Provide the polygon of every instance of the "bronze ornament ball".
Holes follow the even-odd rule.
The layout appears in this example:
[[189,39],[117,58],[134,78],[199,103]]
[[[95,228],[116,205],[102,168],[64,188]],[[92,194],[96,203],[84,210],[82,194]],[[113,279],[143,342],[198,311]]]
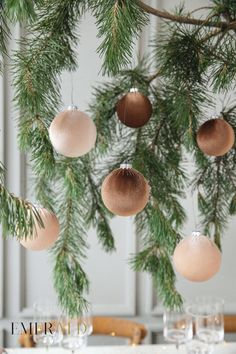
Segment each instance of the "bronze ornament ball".
[[202,282],[206,281],[210,279],[219,271],[221,264],[221,253],[219,249],[215,243],[207,237],[200,234],[201,233],[196,232],[180,241],[176,247],[173,256],[173,263],[176,270],[180,275],[189,280],[193,282]]
[[25,239],[20,240],[21,245],[30,250],[34,251],[38,251],[45,250],[53,246],[53,245],[59,236],[60,228],[58,220],[56,215],[46,209],[42,208],[38,210],[38,211],[43,223],[44,227],[38,224],[35,218],[35,227],[32,236]]
[[149,185],[147,181],[141,173],[134,169],[128,164],[123,164],[120,168],[113,171],[105,178],[102,184],[101,193],[102,199],[104,204],[109,211],[116,215],[123,216],[131,216],[136,214],[143,210],[148,202],[150,193],[150,189]]
[[116,107],[117,115],[120,121],[125,125],[132,128],[138,128],[144,126],[148,122],[152,115],[152,106],[150,100],[144,95],[136,89],[131,89],[129,93],[122,97],[118,102]]
[[94,146],[96,142],[97,133],[95,124],[91,118],[86,114],[82,112],[75,106],[70,106],[67,110],[60,112],[54,119],[51,124],[49,128],[49,136],[52,144],[55,150],[60,154],[64,156],[74,158],[82,156],[88,153]]
[[197,133],[197,143],[201,151],[206,154],[210,156],[222,156],[226,154],[233,146],[235,141],[235,136],[234,131],[231,125],[221,118],[215,118],[209,120],[203,124],[200,128]]

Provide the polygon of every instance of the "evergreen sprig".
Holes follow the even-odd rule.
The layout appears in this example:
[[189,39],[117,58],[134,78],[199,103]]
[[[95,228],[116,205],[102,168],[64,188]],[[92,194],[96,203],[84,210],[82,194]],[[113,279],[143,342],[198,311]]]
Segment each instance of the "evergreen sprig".
[[104,39],[98,49],[99,53],[104,56],[104,60],[103,69],[104,73],[116,74],[131,62],[134,40],[139,37],[139,34],[141,30],[148,21],[148,16],[139,8],[137,1],[123,0],[100,0],[91,2],[95,4],[92,6],[93,12],[97,20],[98,32],[98,37]]
[[3,236],[7,237],[10,235],[16,237],[19,239],[24,239],[32,237],[37,222],[42,228],[44,226],[41,218],[36,207],[31,203],[23,199],[16,196],[8,191],[4,186],[4,176],[5,170],[2,164],[0,162],[0,206],[1,204],[0,213],[0,223],[2,224],[2,228]]
[[[19,121],[19,144],[21,149],[30,154],[36,182],[35,187],[37,198],[44,206],[52,210],[58,215],[61,226],[60,238],[52,249],[54,261],[54,281],[61,306],[72,316],[77,315],[87,304],[85,297],[89,283],[82,266],[88,244],[86,232],[91,225],[95,226],[100,243],[106,251],[114,251],[115,243],[109,224],[110,214],[103,205],[100,193],[102,181],[108,173],[124,162],[129,162],[148,179],[151,187],[150,203],[135,219],[137,235],[141,240],[143,249],[132,257],[132,265],[136,271],[146,271],[151,274],[159,295],[165,305],[170,308],[180,308],[183,300],[175,287],[175,276],[171,262],[171,256],[181,237],[181,228],[185,219],[185,212],[179,200],[183,198],[186,184],[190,182],[186,172],[186,150],[194,159],[196,170],[193,188],[197,190],[203,228],[207,236],[214,237],[218,247],[229,216],[236,213],[236,183],[235,166],[236,158],[235,147],[224,157],[208,158],[199,151],[196,142],[197,129],[207,116],[206,109],[214,105],[213,95],[234,89],[236,72],[235,57],[236,6],[233,0],[213,0],[205,18],[196,18],[182,6],[174,13],[152,8],[141,1],[119,0],[114,1],[60,0],[56,1],[6,0],[0,7],[0,51],[5,54],[8,31],[7,20],[30,22],[26,29],[26,38],[21,39],[21,49],[15,55],[13,68],[14,74],[15,100],[21,114]],[[105,73],[117,75],[115,79],[96,88],[90,110],[97,127],[98,135],[96,147],[88,156],[78,159],[66,159],[54,152],[49,138],[48,128],[61,103],[59,78],[63,70],[73,71],[77,65],[75,50],[77,44],[76,27],[81,16],[89,8],[96,18],[99,37],[102,41],[97,51],[104,57],[103,69]],[[23,238],[31,235],[34,219],[40,223],[37,212],[31,204],[14,196],[5,189],[2,179],[0,187],[1,208],[0,217],[4,230]],[[116,117],[116,102],[133,87],[136,87],[151,99],[153,110],[152,118],[146,126],[136,130],[123,126]],[[134,69],[127,68],[132,60],[132,48],[142,29],[148,22],[148,13],[172,22],[164,26],[164,34],[153,42],[154,59],[156,63],[156,73],[150,73],[151,59],[142,62]],[[223,107],[221,114],[236,130],[235,107]]]

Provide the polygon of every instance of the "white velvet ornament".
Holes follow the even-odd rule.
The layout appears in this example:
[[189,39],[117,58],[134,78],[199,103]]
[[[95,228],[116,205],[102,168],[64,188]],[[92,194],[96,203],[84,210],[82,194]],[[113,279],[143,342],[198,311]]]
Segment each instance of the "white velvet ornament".
[[59,113],[54,119],[51,124],[49,128],[49,136],[52,144],[55,150],[59,153],[64,156],[73,158],[82,156],[88,153],[94,146],[96,141],[97,133],[96,127],[94,123],[90,117],[86,114],[82,112],[75,106],[71,106],[66,110]]
[[185,238],[179,242],[175,249],[173,256],[173,261],[176,271],[185,278],[191,281],[196,282],[201,282],[206,281],[213,277],[219,270],[221,265],[221,253],[219,249],[213,241],[197,232],[193,232],[192,235]]
[[51,247],[55,242],[58,238],[60,230],[60,228],[58,220],[55,214],[54,214],[50,212],[46,209],[43,208],[38,210],[40,216],[42,220],[44,227],[38,224],[37,220],[35,218],[35,227],[33,233],[33,234],[30,238],[24,239],[20,241],[21,245],[30,250],[37,251],[45,250]]

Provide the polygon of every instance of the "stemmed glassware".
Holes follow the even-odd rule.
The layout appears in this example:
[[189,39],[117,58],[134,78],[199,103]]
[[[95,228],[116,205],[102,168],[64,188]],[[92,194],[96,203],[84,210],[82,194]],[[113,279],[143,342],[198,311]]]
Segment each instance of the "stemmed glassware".
[[35,303],[33,307],[34,307],[34,325],[33,338],[36,343],[44,346],[48,349],[51,346],[60,343],[63,337],[62,328],[58,325],[59,319],[55,316],[56,312],[54,305],[50,304],[47,300],[42,300]]
[[91,312],[89,305],[88,308],[83,311],[81,315],[75,318],[71,318],[67,316],[64,317],[63,322],[64,334],[63,338],[61,342],[61,346],[65,349],[71,350],[71,353],[74,354],[76,350],[80,349],[86,345],[88,336],[92,333],[93,330]]
[[215,297],[209,296],[199,297],[192,302],[188,308],[188,311],[193,317],[195,325],[196,336],[199,341],[206,344],[211,347],[215,344],[221,343],[224,339],[224,304],[223,300]]
[[193,335],[192,316],[188,313],[183,312],[185,311],[170,311],[166,310],[163,316],[164,330],[163,332],[165,340],[176,344],[176,348],[178,349],[180,344],[184,344],[192,339]]

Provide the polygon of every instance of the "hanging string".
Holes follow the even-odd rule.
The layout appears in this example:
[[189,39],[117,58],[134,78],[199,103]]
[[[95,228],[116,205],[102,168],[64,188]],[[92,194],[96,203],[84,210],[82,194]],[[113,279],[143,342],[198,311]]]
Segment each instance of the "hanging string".
[[194,194],[192,194],[191,197],[192,211],[193,215],[194,229],[195,232],[198,232],[198,230],[197,217],[195,205]]
[[73,76],[73,72],[72,71],[70,72],[71,78],[71,103],[73,107],[74,105],[74,83]]

